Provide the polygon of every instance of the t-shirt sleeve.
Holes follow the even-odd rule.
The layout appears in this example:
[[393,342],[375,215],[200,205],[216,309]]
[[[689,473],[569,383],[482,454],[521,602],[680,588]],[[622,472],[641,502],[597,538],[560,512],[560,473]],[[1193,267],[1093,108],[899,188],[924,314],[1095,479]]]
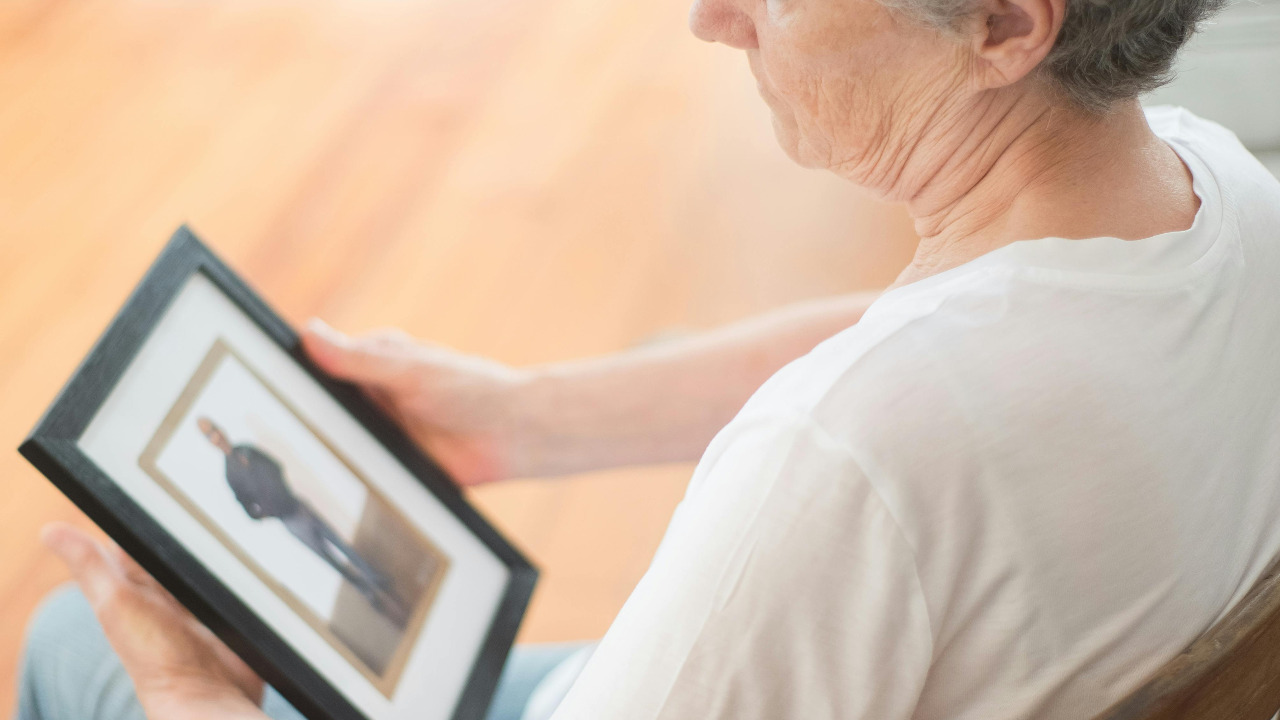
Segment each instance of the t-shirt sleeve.
[[710,446],[651,566],[556,713],[553,720],[777,720],[785,718],[860,720],[893,720],[912,716],[928,672],[933,648],[930,622],[909,543],[860,467],[843,446],[806,418],[740,420]]

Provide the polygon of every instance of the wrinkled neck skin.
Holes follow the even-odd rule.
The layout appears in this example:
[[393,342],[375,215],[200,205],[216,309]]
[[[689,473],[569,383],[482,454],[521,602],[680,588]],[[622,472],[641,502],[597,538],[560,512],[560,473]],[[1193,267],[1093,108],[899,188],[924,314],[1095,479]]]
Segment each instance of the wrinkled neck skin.
[[1102,117],[1073,109],[1043,92],[1015,87],[976,96],[966,106],[936,109],[918,141],[905,148],[895,163],[878,159],[877,166],[896,168],[891,174],[848,170],[842,173],[887,199],[905,202],[921,239],[915,257],[892,286],[901,286],[955,267],[1018,240],[1049,237],[1076,238],[1109,237],[1135,240],[1190,227],[1200,203],[1192,191],[1191,174],[1175,152],[1152,132],[1137,101],[1124,102]]

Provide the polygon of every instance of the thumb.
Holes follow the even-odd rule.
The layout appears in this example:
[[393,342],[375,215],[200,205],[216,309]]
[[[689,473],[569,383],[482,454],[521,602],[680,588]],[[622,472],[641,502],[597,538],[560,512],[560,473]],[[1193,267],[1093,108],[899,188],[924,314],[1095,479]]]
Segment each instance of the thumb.
[[41,541],[65,563],[92,606],[98,607],[110,597],[121,582],[120,573],[102,546],[85,532],[64,523],[56,523],[45,527],[41,534]]
[[411,346],[401,334],[387,333],[359,338],[352,338],[336,330],[317,318],[310,321],[301,336],[303,347],[308,356],[325,372],[339,379],[366,386],[395,387],[402,383],[414,363]]

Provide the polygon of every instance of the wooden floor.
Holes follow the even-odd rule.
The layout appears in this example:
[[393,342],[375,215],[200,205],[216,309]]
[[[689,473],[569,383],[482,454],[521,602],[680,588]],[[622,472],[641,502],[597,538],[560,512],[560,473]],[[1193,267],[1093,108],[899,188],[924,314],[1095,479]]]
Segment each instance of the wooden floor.
[[[175,226],[188,221],[292,322],[317,314],[350,331],[391,325],[456,347],[523,364],[616,351],[665,332],[711,326],[794,300],[886,284],[910,254],[912,232],[901,210],[867,201],[832,176],[795,169],[777,149],[741,53],[700,43],[686,33],[686,0],[5,0],[0,12],[0,443],[0,637],[0,703],[8,707],[24,621],[39,598],[66,576],[36,542],[39,526],[53,518],[82,518],[14,451]],[[546,573],[521,637],[533,641],[595,637],[602,633],[645,567],[689,475],[689,467],[631,469],[572,479],[514,482],[474,493],[483,510],[542,565]]]

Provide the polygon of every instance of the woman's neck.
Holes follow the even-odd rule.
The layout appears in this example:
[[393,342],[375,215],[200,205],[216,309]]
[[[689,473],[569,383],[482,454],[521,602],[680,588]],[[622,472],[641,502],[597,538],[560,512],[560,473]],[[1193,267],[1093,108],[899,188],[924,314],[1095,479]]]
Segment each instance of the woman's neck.
[[894,285],[907,284],[962,264],[1018,240],[1051,237],[1078,239],[1104,236],[1135,240],[1190,227],[1199,204],[1192,190],[1191,175],[1176,153],[1152,132],[1137,101],[1128,102],[1103,118],[1067,110],[1037,97],[1025,96],[1003,103],[990,101],[970,122],[952,124],[967,130],[941,144],[949,149],[916,187],[906,193],[907,204],[921,239],[915,257]]

